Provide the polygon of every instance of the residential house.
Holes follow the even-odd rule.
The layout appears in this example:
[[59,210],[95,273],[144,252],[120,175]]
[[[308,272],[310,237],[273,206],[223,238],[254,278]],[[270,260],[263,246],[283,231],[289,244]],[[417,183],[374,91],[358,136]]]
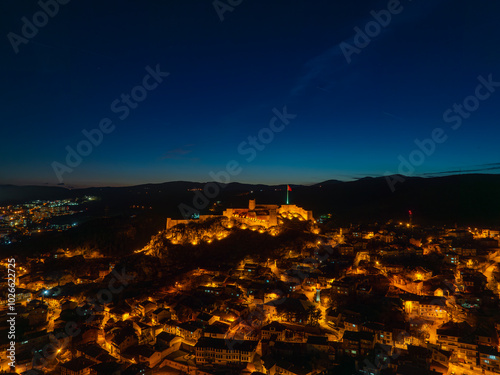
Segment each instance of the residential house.
[[480,345],[478,349],[479,349],[479,365],[485,370],[497,373],[500,373],[500,354],[497,349],[490,346],[486,346]]
[[375,344],[375,337],[373,333],[367,332],[363,332],[345,331],[342,340],[342,346],[344,353],[350,356],[356,357],[362,355],[366,355],[369,351],[373,349]]
[[195,346],[196,360],[197,365],[216,364],[222,365],[237,364],[252,362],[259,342],[255,341],[233,340],[235,341],[213,338],[204,337],[199,339]]
[[114,361],[115,358],[110,355],[109,352],[102,348],[101,346],[94,342],[95,343],[90,343],[81,345],[77,347],[77,357],[84,357],[97,363],[107,362]]
[[176,330],[175,334],[190,342],[196,342],[203,334],[203,325],[197,322],[185,322],[187,323],[182,323],[176,326]]
[[230,328],[231,327],[227,324],[220,322],[215,322],[214,324],[206,326],[203,330],[203,337],[221,338],[225,338]]
[[148,345],[135,345],[126,349],[123,356],[127,358],[132,359],[137,363],[145,363],[151,368],[155,367],[162,359],[161,351],[157,351],[152,347]]
[[60,364],[60,375],[90,375],[91,367],[97,363],[84,357],[78,357],[66,362]]
[[276,340],[281,341],[285,341],[285,336],[287,329],[284,325],[276,321],[274,321],[262,327],[261,330],[262,339],[269,340],[273,339]]
[[112,355],[116,355],[120,356],[126,349],[133,345],[138,345],[138,339],[137,335],[132,327],[126,327],[121,329],[115,334],[111,340],[111,344],[110,346]]

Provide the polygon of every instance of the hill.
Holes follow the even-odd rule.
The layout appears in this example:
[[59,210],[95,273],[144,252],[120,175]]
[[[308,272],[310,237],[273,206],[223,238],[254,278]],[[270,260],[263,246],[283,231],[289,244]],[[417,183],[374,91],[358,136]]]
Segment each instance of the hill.
[[[465,174],[430,178],[404,177],[404,182],[397,183],[393,192],[384,177],[370,178],[370,177],[348,182],[330,180],[310,186],[293,185],[290,194],[290,202],[313,211],[315,217],[329,213],[340,223],[351,223],[407,219],[408,210],[412,210],[415,220],[425,223],[439,223],[475,225],[498,225],[500,217],[500,175],[488,174]],[[17,203],[35,199],[56,199],[89,195],[99,196],[101,200],[96,208],[96,212],[127,212],[131,206],[149,208],[157,214],[165,217],[182,218],[179,203],[196,208],[192,200],[196,197],[205,196],[202,190],[206,183],[177,181],[158,184],[151,184],[123,187],[68,189],[61,187],[49,187],[0,185],[0,204]],[[205,198],[208,203],[201,209],[201,213],[220,213],[227,207],[246,207],[249,199],[255,199],[260,203],[285,204],[286,185],[271,186],[236,183],[230,183],[220,190],[219,194],[212,198]]]

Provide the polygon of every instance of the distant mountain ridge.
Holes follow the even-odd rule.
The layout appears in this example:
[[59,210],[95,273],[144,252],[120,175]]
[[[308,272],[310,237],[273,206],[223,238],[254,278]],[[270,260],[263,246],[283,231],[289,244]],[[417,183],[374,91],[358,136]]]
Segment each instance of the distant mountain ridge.
[[[408,218],[408,210],[412,210],[415,222],[430,223],[463,223],[493,225],[500,226],[500,175],[492,174],[464,174],[429,178],[398,176],[405,180],[395,184],[393,192],[385,177],[372,177],[346,182],[331,180],[309,186],[301,185],[291,185],[290,202],[313,211],[315,218],[322,214],[330,213],[341,223],[365,221],[376,221],[392,219],[403,220]],[[122,187],[101,187],[78,189],[69,189],[61,187],[0,185],[0,205],[11,203],[19,203],[35,199],[48,200],[69,198],[87,195],[95,195],[101,197],[101,205],[118,210],[135,205],[147,206],[164,216],[180,218],[179,204],[183,203],[195,208],[193,201],[195,196],[204,196],[203,189],[207,183],[180,181]],[[225,207],[246,207],[250,198],[262,203],[286,204],[286,185],[247,184],[234,182],[222,188],[217,196],[207,200],[211,203],[202,209],[202,213],[210,213],[209,209],[215,201],[220,201],[219,211]]]

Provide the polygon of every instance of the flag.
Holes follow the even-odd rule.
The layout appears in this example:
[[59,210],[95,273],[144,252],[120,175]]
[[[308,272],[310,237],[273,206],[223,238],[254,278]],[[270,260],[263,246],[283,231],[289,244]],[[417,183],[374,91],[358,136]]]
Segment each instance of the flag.
[[287,191],[292,191],[291,187],[288,185],[287,186]]

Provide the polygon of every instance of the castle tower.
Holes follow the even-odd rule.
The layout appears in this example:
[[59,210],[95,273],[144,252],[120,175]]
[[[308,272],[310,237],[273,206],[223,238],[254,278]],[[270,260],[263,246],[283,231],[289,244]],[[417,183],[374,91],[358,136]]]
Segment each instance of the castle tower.
[[277,211],[276,209],[273,209],[269,210],[269,226],[275,226],[278,224],[277,215]]
[[255,199],[251,199],[253,200],[249,200],[249,210],[255,210],[256,203]]
[[306,211],[307,213],[307,219],[308,221],[312,221],[314,220],[312,211]]

